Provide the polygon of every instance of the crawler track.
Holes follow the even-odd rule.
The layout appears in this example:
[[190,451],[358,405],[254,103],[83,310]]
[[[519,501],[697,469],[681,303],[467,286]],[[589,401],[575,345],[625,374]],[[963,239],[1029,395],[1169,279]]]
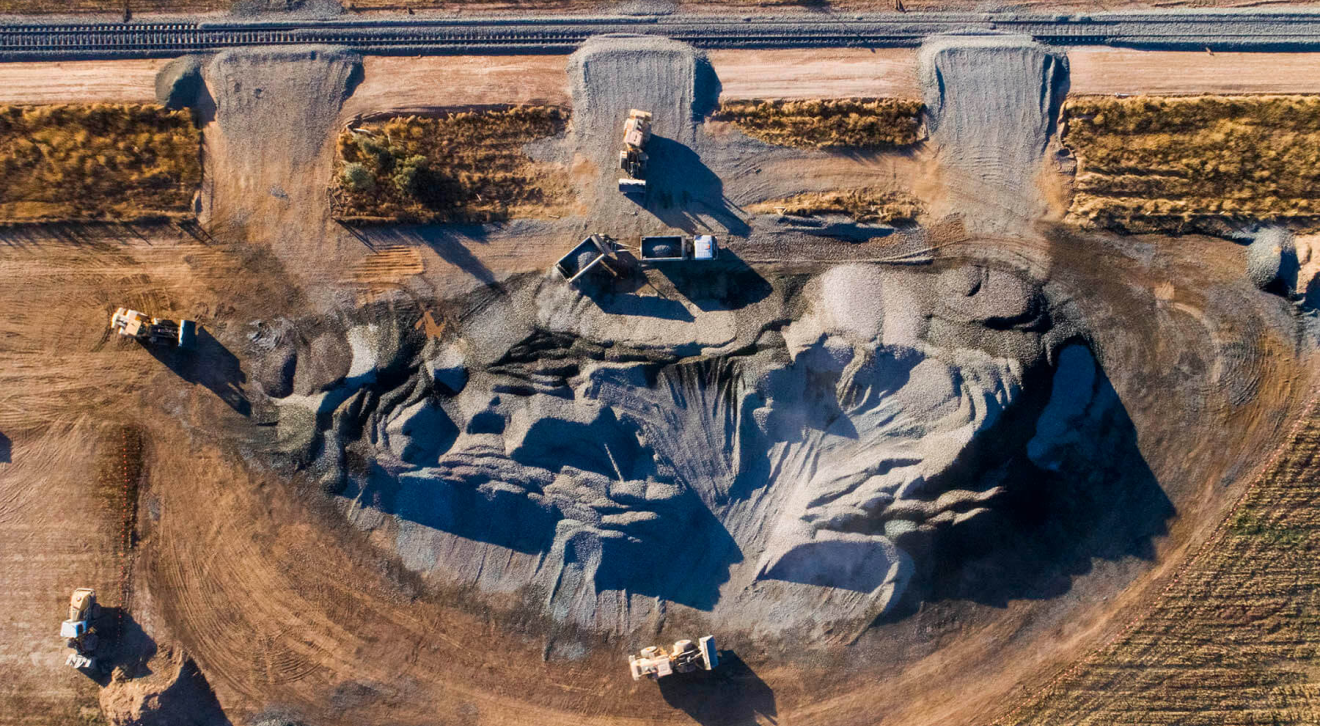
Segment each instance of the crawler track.
[[511,19],[450,19],[291,21],[44,23],[0,25],[0,61],[166,57],[238,47],[320,44],[342,45],[367,54],[411,55],[569,53],[592,35],[617,33],[667,36],[703,48],[792,48],[852,46],[873,47],[916,46],[928,35],[971,31],[1027,34],[1047,43],[1063,45],[1113,45],[1173,49],[1266,50],[1312,50],[1320,47],[1320,13],[1208,12],[1069,15],[962,13],[903,13],[818,17],[721,18],[680,16]]

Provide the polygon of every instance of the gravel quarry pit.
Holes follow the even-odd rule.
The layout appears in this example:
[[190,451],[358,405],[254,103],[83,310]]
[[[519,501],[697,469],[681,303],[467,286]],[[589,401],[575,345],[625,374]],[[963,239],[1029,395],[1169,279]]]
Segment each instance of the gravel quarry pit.
[[[335,131],[368,106],[354,92],[383,83],[349,53],[308,48],[221,53],[203,62],[207,179],[204,239],[178,231],[0,230],[0,306],[26,313],[0,323],[12,345],[1,349],[0,477],[0,562],[26,584],[0,593],[15,623],[0,640],[0,716],[101,697],[125,724],[214,699],[231,724],[620,724],[821,724],[993,723],[1033,687],[1133,620],[1223,519],[1291,422],[1315,378],[1314,345],[1298,307],[1248,280],[1246,246],[1210,237],[1127,237],[1050,225],[1037,181],[1068,66],[1059,51],[1008,38],[933,41],[924,54],[943,86],[928,149],[900,155],[843,155],[770,147],[703,119],[721,84],[694,49],[652,39],[601,38],[567,63],[573,129],[527,151],[574,165],[582,210],[561,219],[518,219],[505,224],[346,230],[330,222],[324,193]],[[156,673],[100,689],[63,667],[50,628],[70,578],[93,583],[157,645]],[[883,183],[951,202],[919,227],[863,230],[846,240],[812,234],[742,208],[767,199]],[[671,228],[719,234],[720,260],[644,270],[574,288],[548,272],[553,260],[591,231],[620,238]],[[135,551],[126,559],[113,549],[115,516],[85,488],[101,420],[135,424],[145,440]],[[120,304],[197,315],[209,339],[192,364],[102,338],[108,309]],[[625,657],[642,645],[714,633],[725,665],[709,677],[631,683]],[[655,191],[639,205],[614,191],[619,124],[630,107],[656,112]],[[1299,266],[1314,273],[1313,241],[1295,241]],[[443,107],[419,93],[407,107]]]

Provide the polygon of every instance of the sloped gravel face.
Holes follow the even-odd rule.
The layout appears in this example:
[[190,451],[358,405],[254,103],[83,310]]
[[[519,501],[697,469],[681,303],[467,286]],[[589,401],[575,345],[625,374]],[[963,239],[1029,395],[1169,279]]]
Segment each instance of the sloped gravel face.
[[1044,153],[1068,83],[1068,62],[1062,51],[1050,49],[1022,36],[949,36],[930,39],[920,50],[918,67],[927,109],[927,124],[945,174],[948,211],[962,213],[970,228],[985,234],[1020,233],[1022,228],[1045,215],[1046,205],[1038,184]]
[[[1133,444],[1128,440],[1108,440],[1106,451],[1092,451],[1061,434],[1076,420],[1111,422],[1113,405],[1085,347],[1073,344],[1066,378],[1054,372],[1055,353],[1070,340],[1037,283],[1013,270],[969,264],[918,273],[850,263],[799,279],[770,283],[754,302],[743,297],[751,285],[728,285],[723,297],[693,298],[700,318],[678,327],[629,328],[637,311],[619,308],[630,293],[568,293],[560,280],[519,278],[497,298],[485,291],[455,305],[466,312],[442,337],[429,339],[387,308],[361,310],[341,335],[309,323],[306,344],[279,347],[266,354],[295,384],[276,399],[283,454],[319,476],[357,526],[378,531],[408,567],[439,582],[489,593],[536,592],[549,618],[605,633],[632,631],[677,606],[719,621],[721,629],[764,634],[860,627],[929,591],[936,562],[955,562],[959,553],[1018,536],[1024,523],[1001,512],[1004,503],[1034,498],[1038,489]],[[309,369],[316,341],[337,336],[353,354],[344,373]],[[1134,516],[1136,537],[1153,535],[1170,512],[1156,503]],[[1066,538],[1089,525],[1084,513],[1049,534]],[[589,303],[570,316],[570,296]],[[1115,490],[1150,484],[1120,481]]]

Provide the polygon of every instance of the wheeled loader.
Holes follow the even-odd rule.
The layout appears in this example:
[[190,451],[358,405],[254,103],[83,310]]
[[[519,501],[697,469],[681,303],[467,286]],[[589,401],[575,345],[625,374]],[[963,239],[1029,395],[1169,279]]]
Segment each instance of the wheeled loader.
[[661,646],[652,646],[642,649],[639,655],[629,655],[630,670],[633,680],[641,680],[644,676],[655,680],[676,673],[688,673],[700,670],[711,671],[718,665],[718,657],[713,636],[704,636],[696,643],[686,639],[676,641],[668,651]]
[[643,194],[646,190],[645,178],[648,159],[645,148],[650,139],[652,114],[632,108],[624,124],[623,148],[619,156],[620,167],[628,176],[619,179],[619,191],[625,194]]
[[151,345],[174,347],[185,350],[193,348],[196,342],[196,321],[182,319],[176,320],[151,317],[139,311],[121,307],[112,315],[111,329],[122,336],[130,337]]

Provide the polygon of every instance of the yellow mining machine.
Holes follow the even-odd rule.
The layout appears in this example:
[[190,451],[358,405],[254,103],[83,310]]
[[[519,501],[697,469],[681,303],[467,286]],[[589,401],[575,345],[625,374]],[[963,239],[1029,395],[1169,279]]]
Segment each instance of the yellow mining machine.
[[687,639],[676,641],[671,649],[667,650],[661,646],[652,646],[642,649],[639,655],[629,655],[630,670],[633,680],[641,680],[644,676],[655,680],[673,673],[687,673],[701,670],[712,671],[718,664],[718,657],[713,636],[704,636],[696,643]]
[[620,152],[619,158],[620,168],[629,176],[619,179],[619,191],[628,194],[640,194],[646,191],[645,177],[648,158],[645,148],[651,137],[651,129],[652,113],[631,109],[624,125],[624,133],[623,148]]

